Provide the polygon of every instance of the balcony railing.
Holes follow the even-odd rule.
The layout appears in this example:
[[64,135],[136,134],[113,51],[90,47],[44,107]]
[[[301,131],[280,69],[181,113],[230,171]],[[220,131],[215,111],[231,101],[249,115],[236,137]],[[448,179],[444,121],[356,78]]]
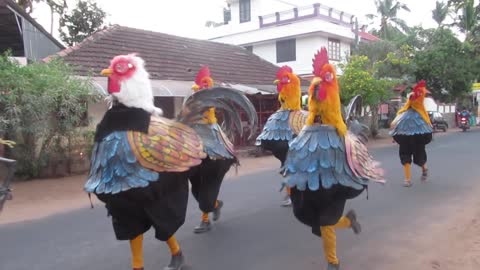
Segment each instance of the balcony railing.
[[275,12],[277,13],[261,16],[259,16],[259,20],[260,28],[276,25],[280,25],[313,18],[318,18],[330,22],[349,27],[351,27],[353,24],[355,16],[332,8],[319,3],[315,3],[315,4],[281,12]]

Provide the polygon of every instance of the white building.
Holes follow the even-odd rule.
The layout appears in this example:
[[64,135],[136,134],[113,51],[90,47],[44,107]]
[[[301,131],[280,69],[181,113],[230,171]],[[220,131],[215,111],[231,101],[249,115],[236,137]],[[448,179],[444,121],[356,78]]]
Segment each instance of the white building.
[[[312,1],[297,0],[293,1],[271,0],[228,0],[230,7],[230,20],[224,25],[213,28],[210,40],[214,41],[242,46],[268,61],[279,66],[288,65],[292,67],[295,73],[307,78],[312,72],[312,60],[314,53],[323,46],[327,48],[331,62],[336,63],[343,61],[350,55],[351,47],[356,42],[355,27],[355,16],[318,3],[305,4]],[[379,39],[365,32],[360,32],[358,40],[377,40]]]

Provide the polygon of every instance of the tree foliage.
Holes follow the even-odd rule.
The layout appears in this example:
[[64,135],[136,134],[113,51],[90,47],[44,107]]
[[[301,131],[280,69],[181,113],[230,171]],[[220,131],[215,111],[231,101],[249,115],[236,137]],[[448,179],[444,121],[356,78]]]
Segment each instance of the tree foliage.
[[443,25],[443,23],[447,17],[450,11],[448,5],[445,3],[438,1],[436,1],[436,5],[434,10],[432,10],[432,17],[437,23],[439,27]]
[[424,78],[435,99],[448,102],[454,101],[471,91],[471,86],[475,78],[478,71],[475,60],[473,57],[473,49],[467,44],[462,44],[449,29],[438,28],[434,30],[426,30],[420,33],[420,36],[425,38],[425,41],[419,43],[421,48],[416,52],[414,57],[416,66],[415,76],[419,80]]
[[379,35],[382,39],[391,40],[395,39],[398,36],[408,32],[409,28],[405,21],[397,16],[400,10],[410,11],[407,5],[399,1],[395,0],[375,0],[375,4],[377,9],[377,15],[373,14],[366,15],[368,19],[380,18],[380,25],[378,30],[372,31],[376,34]]
[[70,46],[72,46],[80,42],[91,35],[95,32],[103,27],[106,16],[106,12],[101,9],[96,3],[89,0],[79,0],[76,7],[70,11],[66,11],[61,15],[60,22],[60,36],[63,41]]
[[90,81],[77,79],[73,76],[70,67],[58,60],[47,63],[34,63],[23,67],[11,60],[7,54],[0,56],[0,101],[0,137],[13,140],[18,144],[8,155],[19,161],[18,173],[28,178],[38,177],[40,172],[54,156],[66,159],[70,150],[69,145],[79,132],[78,126],[84,121],[88,102],[97,98],[92,94]]

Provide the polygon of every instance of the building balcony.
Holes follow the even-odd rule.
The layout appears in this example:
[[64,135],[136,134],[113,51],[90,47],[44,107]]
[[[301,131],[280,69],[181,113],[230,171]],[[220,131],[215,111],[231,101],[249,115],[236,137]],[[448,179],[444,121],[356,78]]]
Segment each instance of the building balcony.
[[336,24],[342,25],[346,27],[352,27],[354,20],[355,16],[344,12],[336,10],[330,7],[323,5],[319,3],[315,3],[315,4],[298,8],[295,8],[281,12],[275,12],[275,13],[262,16],[259,16],[259,27],[261,28],[281,25],[293,23],[300,21],[309,19],[316,18],[329,22]]

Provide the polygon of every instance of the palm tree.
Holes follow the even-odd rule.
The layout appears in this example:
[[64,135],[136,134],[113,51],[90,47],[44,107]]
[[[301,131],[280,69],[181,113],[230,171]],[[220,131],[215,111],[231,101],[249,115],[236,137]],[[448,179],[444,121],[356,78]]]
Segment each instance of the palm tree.
[[455,23],[466,36],[466,40],[470,40],[472,37],[472,33],[476,28],[480,26],[479,19],[480,21],[480,3],[476,8],[474,4],[474,0],[464,0],[462,1],[449,1],[449,4],[454,7],[457,14],[460,10],[460,13],[458,17],[458,21]]
[[432,10],[432,17],[437,23],[439,27],[442,26],[443,22],[446,18],[449,13],[449,8],[447,4],[442,2],[436,1],[436,6],[434,10]]
[[409,28],[404,20],[397,17],[397,13],[402,9],[408,11],[410,11],[406,4],[404,4],[396,0],[375,0],[375,3],[377,10],[378,15],[372,14],[368,14],[367,18],[371,19],[380,17],[380,28],[378,32],[381,37],[385,39],[392,39],[395,33],[403,33],[408,32]]

